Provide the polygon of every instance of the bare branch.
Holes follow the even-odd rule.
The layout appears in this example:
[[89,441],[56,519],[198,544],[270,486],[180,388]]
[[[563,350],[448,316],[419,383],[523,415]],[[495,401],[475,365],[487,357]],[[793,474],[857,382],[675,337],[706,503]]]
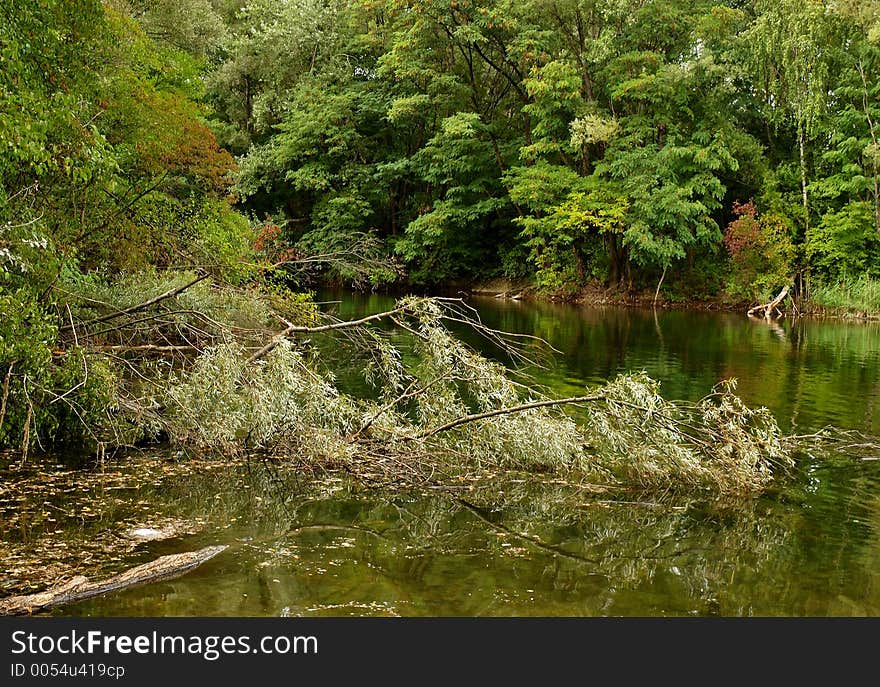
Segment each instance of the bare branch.
[[764,319],[769,320],[773,311],[789,294],[789,287],[787,284],[778,295],[772,300],[769,303],[757,305],[749,309],[747,313],[748,316],[752,316],[757,311],[764,311]]
[[286,337],[294,333],[301,333],[312,334],[360,326],[367,323],[385,318],[391,318],[396,314],[407,310],[409,306],[400,306],[395,309],[364,317],[357,320],[345,321],[313,327],[295,325],[291,325],[273,337],[270,342],[250,356],[247,362],[253,362],[263,357],[272,350]]
[[463,424],[497,416],[514,413],[537,408],[568,404],[573,404],[606,400],[605,395],[597,394],[598,395],[580,396],[534,402],[463,416],[427,431],[419,434],[415,438],[421,439],[428,438],[442,432],[454,428]]
[[[164,300],[178,295],[187,289],[200,282],[208,278],[211,275],[205,274],[181,286],[177,287],[144,302],[105,316],[98,317],[81,324],[80,326],[83,327],[111,320],[121,316],[142,310]],[[72,328],[72,324],[60,328],[60,331],[67,331]]]

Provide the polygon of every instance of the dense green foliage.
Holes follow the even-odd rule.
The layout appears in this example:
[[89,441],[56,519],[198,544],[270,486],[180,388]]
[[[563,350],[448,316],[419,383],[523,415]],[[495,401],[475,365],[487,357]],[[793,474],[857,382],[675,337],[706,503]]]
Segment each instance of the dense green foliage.
[[[409,283],[437,284],[459,277],[528,277],[549,290],[576,289],[594,280],[629,289],[653,286],[667,270],[666,286],[747,300],[763,298],[790,281],[806,296],[809,285],[875,271],[880,223],[878,128],[880,116],[880,4],[875,1],[589,0],[520,1],[500,0],[363,0],[359,2],[238,2],[214,0],[208,26],[198,40],[177,35],[166,39],[206,58],[208,98],[215,110],[211,125],[224,144],[242,156],[235,184],[246,209],[275,218],[287,241],[311,253],[338,253],[368,233],[405,265]],[[763,221],[750,246],[722,240],[743,222],[734,209],[752,203]],[[171,9],[154,1],[151,22],[171,24]],[[205,0],[189,0],[192,15],[207,12]],[[374,282],[400,277],[388,272],[373,274]]]
[[32,3],[0,2],[0,224],[0,398],[0,444],[23,446],[42,440],[57,441],[90,433],[97,441],[116,400],[118,370],[106,358],[81,349],[75,331],[60,335],[75,316],[87,316],[87,287],[126,271],[196,265],[224,281],[239,282],[247,278],[257,257],[253,253],[251,223],[232,208],[229,190],[234,158],[220,146],[205,121],[206,105],[200,104],[205,63],[185,51],[150,40],[125,6],[91,0],[42,0]]
[[[331,272],[357,284],[403,281],[434,285],[457,278],[524,277],[549,290],[574,290],[593,281],[633,289],[652,287],[663,274],[667,288],[754,301],[795,280],[802,296],[810,285],[876,275],[880,235],[880,3],[875,1],[559,0],[550,3],[501,0],[361,0],[354,2],[235,0],[137,0],[7,3],[3,8],[0,191],[4,269],[50,282],[66,270],[139,268],[150,265],[207,264],[225,279],[248,279],[241,262],[255,237],[252,228],[230,206],[281,228],[277,242],[296,249],[284,255],[323,255]],[[761,230],[747,231],[736,208],[752,206]]]
[[[0,445],[27,447],[38,441],[118,436],[127,412],[160,404],[130,380],[171,379],[170,366],[139,367],[102,353],[123,348],[203,351],[230,338],[258,349],[269,330],[314,316],[307,297],[287,290],[318,270],[362,287],[393,282],[421,285],[498,276],[531,280],[546,291],[573,291],[595,281],[626,290],[656,288],[754,301],[793,283],[803,297],[810,286],[830,298],[829,284],[857,285],[867,295],[880,255],[880,5],[876,2],[661,0],[427,0],[283,0],[0,0]],[[197,277],[211,278],[185,293],[161,296]],[[162,297],[162,307],[126,312],[151,297]]]

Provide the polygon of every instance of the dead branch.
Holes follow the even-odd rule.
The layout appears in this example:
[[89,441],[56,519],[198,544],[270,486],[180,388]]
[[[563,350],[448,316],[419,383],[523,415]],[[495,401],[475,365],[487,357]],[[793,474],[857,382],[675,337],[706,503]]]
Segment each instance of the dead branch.
[[282,268],[294,274],[307,274],[312,270],[335,270],[338,274],[349,273],[354,282],[366,285],[371,275],[377,272],[386,272],[399,276],[403,273],[397,261],[381,256],[381,244],[373,234],[361,233],[347,238],[353,239],[350,245],[323,253],[304,256],[286,257],[264,268],[269,270]]
[[787,284],[778,295],[774,299],[767,303],[754,306],[747,311],[747,316],[753,316],[756,311],[764,310],[763,318],[769,320],[772,313],[777,307],[789,294],[789,287]]
[[659,292],[666,275],[668,267],[668,264],[665,264],[662,273],[657,285],[652,303],[655,307],[659,296]]
[[[521,346],[530,341],[544,346],[554,353],[562,355],[564,353],[553,346],[547,340],[537,336],[519,333],[502,331],[489,327],[482,322],[478,314],[470,316],[451,309],[447,307],[447,311],[441,316],[443,320],[466,325],[484,338],[500,348],[515,361],[537,367],[543,367],[540,361],[531,357],[522,351]],[[525,342],[514,342],[510,339],[523,339]],[[449,314],[454,311],[459,317]]]
[[[181,286],[177,287],[144,302],[110,314],[98,317],[83,323],[79,326],[83,327],[111,320],[121,316],[142,310],[164,300],[178,295],[187,289],[208,278],[211,275],[205,274]],[[67,331],[72,328],[72,324],[60,327],[60,331]]]
[[369,322],[387,318],[408,309],[405,305],[391,310],[364,317],[357,320],[345,321],[312,327],[295,325],[291,325],[274,336],[271,341],[251,355],[247,362],[253,362],[263,357],[272,350],[286,337],[294,333],[301,333],[312,334],[360,326]]
[[226,545],[217,545],[190,552],[167,555],[145,564],[140,565],[106,579],[90,583],[85,576],[77,576],[68,581],[40,593],[10,597],[0,600],[0,616],[27,615],[48,608],[77,602],[103,594],[128,588],[138,585],[174,578],[189,572],[228,548]]
[[[232,331],[249,332],[257,332],[261,330],[243,328],[225,324],[217,321],[211,318],[207,315],[197,310],[187,309],[181,309],[179,310],[171,310],[155,313],[144,317],[108,327],[98,331],[84,334],[84,337],[93,338],[106,334],[116,332],[135,325],[171,317],[177,315],[191,315],[198,318],[219,329],[227,328]],[[166,325],[174,323],[170,320],[163,320],[159,325]]]

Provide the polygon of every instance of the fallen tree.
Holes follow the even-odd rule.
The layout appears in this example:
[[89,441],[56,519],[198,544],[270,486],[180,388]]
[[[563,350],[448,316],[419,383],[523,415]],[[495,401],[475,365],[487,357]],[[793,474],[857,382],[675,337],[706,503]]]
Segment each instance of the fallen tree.
[[[600,477],[668,490],[707,489],[724,493],[760,491],[793,464],[792,450],[769,411],[749,408],[734,393],[734,383],[722,384],[697,403],[675,403],[662,398],[658,383],[643,374],[624,375],[584,394],[561,399],[548,398],[531,385],[515,381],[510,370],[482,356],[453,336],[443,323],[467,321],[466,305],[454,300],[407,298],[372,320],[385,318],[410,335],[406,356],[379,331],[360,326],[367,318],[333,326],[287,328],[254,354],[234,341],[208,349],[168,386],[169,399],[163,421],[172,441],[202,452],[264,451],[281,459],[294,459],[309,467],[334,466],[373,481],[421,483],[488,470],[509,469],[568,475],[571,480]],[[348,331],[347,324],[361,333],[358,343],[369,357],[364,373],[377,391],[374,399],[354,398],[340,391],[331,374],[310,360],[303,345],[287,337],[305,331]]]
[[108,593],[118,591],[136,586],[175,578],[188,573],[228,548],[225,544],[206,547],[200,550],[163,556],[153,561],[135,567],[106,579],[90,582],[85,576],[78,576],[38,593],[11,597],[0,599],[0,616],[28,615],[50,608],[74,603]]
[[754,306],[747,311],[747,315],[751,317],[758,313],[762,313],[763,319],[770,320],[772,316],[778,317],[782,315],[781,311],[777,308],[789,294],[789,286],[786,284],[777,296],[767,303],[761,304]]
[[[451,333],[450,326],[468,326],[501,350],[515,363],[527,362],[532,368],[553,350],[539,338],[501,333],[482,324],[476,311],[461,299],[405,297],[388,310],[345,322],[298,299],[218,285],[184,273],[149,282],[131,277],[91,293],[63,333],[61,340],[83,355],[63,355],[73,366],[79,359],[91,381],[98,361],[111,361],[117,374],[111,408],[86,414],[78,404],[79,389],[46,390],[48,406],[67,406],[93,436],[99,451],[151,440],[163,440],[180,449],[226,455],[256,451],[301,464],[305,469],[340,468],[370,481],[421,484],[442,479],[446,482],[477,472],[508,469],[558,474],[574,481],[596,478],[664,490],[709,490],[722,493],[751,493],[762,490],[793,465],[797,442],[783,435],[771,414],[764,408],[749,408],[735,393],[735,382],[722,383],[696,404],[664,400],[657,382],[642,374],[627,374],[568,398],[552,398],[512,367],[487,359]],[[336,357],[355,359],[374,394],[367,398],[349,395],[337,384],[327,352],[312,339],[333,336]]]

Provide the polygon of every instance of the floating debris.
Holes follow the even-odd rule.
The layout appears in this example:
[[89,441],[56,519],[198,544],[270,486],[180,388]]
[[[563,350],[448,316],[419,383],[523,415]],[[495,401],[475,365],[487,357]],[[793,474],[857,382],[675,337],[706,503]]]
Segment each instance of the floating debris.
[[197,521],[187,521],[176,519],[172,519],[152,527],[145,526],[128,528],[123,533],[124,536],[136,542],[147,542],[167,539],[187,534],[192,534],[201,529],[201,524]]

